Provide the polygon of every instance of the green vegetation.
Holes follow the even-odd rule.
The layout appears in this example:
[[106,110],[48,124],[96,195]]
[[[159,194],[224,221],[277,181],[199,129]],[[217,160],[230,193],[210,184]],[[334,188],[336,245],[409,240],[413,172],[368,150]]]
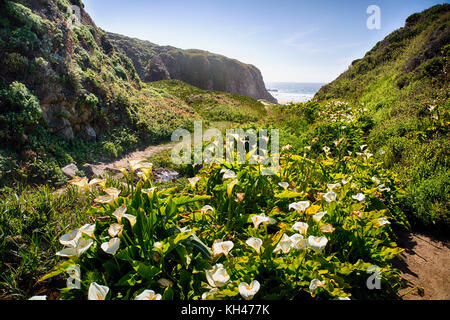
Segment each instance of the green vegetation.
[[354,61],[350,69],[333,82],[321,89],[315,99],[319,102],[336,99],[344,100],[367,109],[374,127],[368,132],[368,143],[376,149],[382,149],[386,154],[384,159],[386,166],[399,174],[405,186],[407,194],[403,209],[410,215],[417,226],[424,226],[434,229],[448,230],[450,224],[449,211],[450,195],[449,170],[449,143],[450,105],[449,100],[450,44],[450,5],[442,4],[431,8],[408,18],[405,27],[396,31],[380,42],[362,59]]

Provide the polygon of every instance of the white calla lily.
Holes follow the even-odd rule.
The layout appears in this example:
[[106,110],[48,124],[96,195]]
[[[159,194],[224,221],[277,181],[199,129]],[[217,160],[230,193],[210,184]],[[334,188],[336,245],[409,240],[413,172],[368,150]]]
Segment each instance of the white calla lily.
[[271,219],[263,214],[259,215],[255,215],[251,217],[252,221],[254,225],[255,229],[258,229],[259,225],[262,224],[262,223],[267,225],[269,222],[270,220]]
[[45,295],[41,295],[39,296],[34,296],[28,299],[28,300],[32,301],[31,300],[37,301],[38,300],[47,300],[47,296]]
[[384,218],[379,218],[378,220],[377,218],[377,223],[375,223],[379,226],[382,226],[391,224],[391,223],[388,219]]
[[200,177],[195,177],[191,178],[188,178],[188,180],[192,189],[194,189],[196,185],[201,179]]
[[326,246],[328,242],[328,239],[324,237],[320,237],[310,236],[308,239],[308,247],[309,247],[313,250],[319,253],[321,253]]
[[360,202],[364,201],[366,197],[364,194],[360,193],[357,194],[352,196],[352,199],[356,200]]
[[253,299],[260,289],[260,284],[256,279],[249,284],[245,282],[240,283],[238,287],[240,295],[246,300],[250,300]]
[[108,232],[109,236],[113,238],[117,237],[121,232],[122,231],[124,226],[120,224],[116,223],[114,223],[109,227]]
[[76,247],[67,247],[60,251],[56,253],[57,256],[69,258],[75,257],[79,257],[89,249],[90,247],[94,242],[92,239],[85,239],[81,238],[78,243]]
[[222,264],[217,264],[210,270],[206,270],[205,272],[207,281],[211,287],[215,288],[219,288],[224,286],[230,281],[230,277],[225,269]]
[[157,300],[161,300],[162,298],[161,294],[157,294],[152,290],[144,290],[142,293],[136,296],[135,300],[153,300],[153,301]]
[[80,232],[92,238],[94,237],[95,228],[95,224],[87,224],[85,225],[79,229]]
[[324,198],[326,202],[330,203],[334,201],[336,201],[337,197],[337,194],[335,192],[331,191],[327,193],[323,196],[323,200]]
[[281,182],[277,184],[285,190],[287,190],[289,186],[289,183],[285,182]]
[[313,220],[317,223],[319,223],[322,219],[327,213],[327,211],[323,211],[325,212],[318,212],[317,214],[313,215]]
[[326,283],[324,282],[326,281],[321,281],[317,279],[313,279],[310,283],[309,289],[312,294],[319,288],[324,287]]
[[213,207],[209,205],[204,205],[206,206],[202,207],[201,212],[202,214],[206,214],[209,211],[214,212],[214,208]]
[[106,286],[103,286],[98,284],[94,282],[95,283],[91,283],[88,293],[88,300],[105,300],[108,293],[110,289]]
[[281,252],[285,254],[289,252],[293,244],[293,243],[290,237],[285,234],[283,236],[277,245],[274,251],[276,253],[277,253]]
[[306,235],[308,230],[309,226],[307,223],[303,222],[297,222],[292,226],[292,230],[299,232],[301,234]]
[[214,243],[212,247],[213,257],[217,257],[223,254],[226,256],[228,256],[229,252],[233,249],[234,245],[235,244],[231,241],[219,242],[218,241]]
[[295,234],[290,237],[292,244],[292,248],[299,250],[305,249],[308,247],[308,243],[307,239],[303,239],[305,238],[300,234]]
[[102,244],[101,247],[104,252],[108,254],[115,255],[120,246],[120,238],[112,238],[114,239],[110,239],[110,241]]
[[298,202],[292,203],[289,205],[289,210],[293,209],[300,213],[301,212],[305,211],[309,206],[310,208],[310,202],[308,201],[302,201]]
[[78,244],[82,236],[82,232],[79,230],[74,230],[69,233],[65,234],[64,235],[60,237],[59,241],[62,245],[73,248],[77,247]]
[[331,224],[327,224],[320,226],[319,231],[323,233],[332,233],[336,230],[335,229]]
[[263,244],[263,241],[261,239],[257,238],[249,238],[246,242],[247,245],[251,247],[258,253],[260,253],[261,248]]
[[235,179],[237,177],[235,172],[231,170],[227,169],[223,169],[222,168],[221,173],[223,173],[223,175],[222,179],[224,180],[231,179]]

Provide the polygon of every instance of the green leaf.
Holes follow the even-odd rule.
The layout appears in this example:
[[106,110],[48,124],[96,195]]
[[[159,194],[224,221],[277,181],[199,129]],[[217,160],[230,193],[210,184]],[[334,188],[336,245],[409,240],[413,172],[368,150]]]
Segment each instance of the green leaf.
[[158,267],[157,267],[149,265],[144,264],[146,263],[135,261],[133,264],[133,269],[143,278],[147,280],[153,280],[155,276],[162,272],[161,271]]

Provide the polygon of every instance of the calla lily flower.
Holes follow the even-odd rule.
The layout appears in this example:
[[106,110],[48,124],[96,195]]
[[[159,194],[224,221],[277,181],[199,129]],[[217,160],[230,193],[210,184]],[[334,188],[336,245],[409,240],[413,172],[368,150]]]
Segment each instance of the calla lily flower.
[[34,296],[27,300],[35,300],[33,301],[42,300],[47,300],[47,296],[45,295],[42,295],[38,296]]
[[106,194],[107,193],[110,197],[111,195],[114,199],[118,198],[121,192],[121,191],[116,188],[107,188],[103,190]]
[[70,258],[75,257],[80,257],[83,253],[87,251],[94,242],[92,239],[85,239],[81,238],[78,242],[76,246],[77,247],[68,247],[56,253],[57,256]]
[[106,180],[104,179],[98,179],[96,178],[94,179],[89,182],[89,186],[99,185],[104,188],[106,183]]
[[60,237],[59,242],[63,245],[69,247],[76,248],[82,236],[82,232],[79,230],[75,230],[71,232]]
[[214,208],[213,207],[209,205],[204,205],[206,206],[202,207],[201,212],[202,214],[206,214],[209,211],[214,212]]
[[188,178],[188,180],[192,188],[194,189],[196,185],[201,179],[200,177],[194,177],[192,178]]
[[289,252],[293,244],[293,243],[290,237],[285,234],[284,234],[282,238],[278,244],[274,251],[276,253],[282,252],[285,254]]
[[341,187],[341,184],[339,183],[335,183],[337,184],[327,184],[327,188],[328,187],[330,191],[334,191],[332,190],[337,189]]
[[324,199],[329,203],[330,203],[334,201],[336,201],[337,197],[336,193],[332,191],[331,191],[327,193],[323,196],[323,200]]
[[312,294],[319,288],[324,287],[326,283],[324,282],[326,281],[321,281],[317,279],[313,279],[310,283],[309,289]]
[[165,278],[162,278],[157,281],[157,283],[161,286],[159,287],[166,288],[171,287],[175,284],[170,280]]
[[238,289],[239,287],[239,292],[241,295],[245,300],[249,300],[253,299],[260,289],[260,284],[256,279],[249,284],[245,282],[240,283]]
[[219,291],[218,288],[212,288],[211,290],[202,294],[202,300],[204,300],[208,298],[210,296],[218,292]]
[[132,227],[135,225],[136,221],[136,217],[132,215],[126,214],[127,209],[126,205],[123,205],[117,209],[116,210],[112,215],[116,217],[119,224],[122,222],[122,218],[126,218],[130,223]]
[[373,176],[371,179],[374,183],[375,181],[375,184],[379,185],[381,182],[377,177]]
[[388,192],[392,191],[391,190],[388,186],[387,189],[383,183],[382,185],[380,185],[378,186],[378,190],[381,192],[387,191]]
[[310,202],[308,201],[301,201],[299,202],[291,203],[289,206],[289,210],[293,209],[297,211],[297,212],[301,212],[305,211],[309,206],[310,208]]
[[89,191],[90,188],[89,187],[88,179],[86,178],[75,177],[75,178],[69,181],[69,185],[70,184],[77,186],[80,189],[85,191]]
[[214,288],[219,288],[225,286],[230,280],[230,278],[227,272],[224,268],[222,264],[216,264],[211,270],[207,270],[205,271],[206,275],[206,278],[210,286]]
[[130,168],[131,171],[134,171],[138,169],[142,166],[142,162],[146,161],[146,159],[144,158],[137,158],[135,159],[130,159],[128,160],[128,164]]
[[226,241],[224,242],[215,242],[212,247],[213,257],[217,257],[223,254],[226,256],[227,256],[234,246],[233,242],[231,241]]
[[95,228],[95,224],[87,224],[85,225],[79,229],[80,232],[87,235],[88,236],[92,238],[94,237]]
[[109,227],[108,232],[109,236],[113,238],[117,237],[121,232],[122,231],[124,226],[120,224],[116,223],[114,223]]
[[384,218],[379,218],[378,220],[377,218],[376,225],[378,226],[382,226],[391,224],[391,223],[388,219]]
[[255,215],[251,217],[252,221],[254,225],[255,229],[258,229],[259,225],[262,223],[266,225],[268,224],[270,220],[269,217],[268,217],[263,214],[259,215]]
[[158,187],[153,187],[149,189],[141,189],[142,192],[146,194],[153,194],[154,192],[157,188]]
[[331,149],[329,147],[325,146],[324,148],[323,146],[323,151],[327,154],[329,154]]
[[292,146],[288,144],[289,145],[286,145],[282,147],[282,151],[286,151],[290,150]]
[[325,233],[332,233],[336,230],[335,229],[331,224],[326,224],[324,225],[323,225],[319,228],[320,232]]
[[107,253],[113,255],[115,255],[120,246],[120,238],[114,238],[107,242],[103,243],[101,246],[102,250]]
[[292,226],[292,230],[299,232],[301,234],[307,235],[307,229],[308,231],[309,225],[307,223],[303,222],[297,222]]
[[326,246],[328,242],[328,239],[324,237],[320,237],[310,236],[308,239],[308,245],[310,248],[316,252],[321,253]]
[[308,247],[308,243],[307,239],[303,239],[305,238],[300,234],[295,234],[290,237],[290,238],[292,242],[292,247],[297,250],[300,250],[305,249]]
[[361,193],[357,193],[359,194],[352,196],[352,199],[356,200],[360,202],[364,201],[366,197],[365,196],[365,195]]
[[88,293],[88,300],[105,300],[108,293],[110,289],[106,286],[103,286],[98,284],[94,282],[95,283],[91,283]]
[[317,214],[313,215],[313,220],[317,223],[319,223],[322,219],[327,213],[327,211],[323,211],[325,212],[318,212]]
[[235,172],[231,170],[227,169],[223,169],[219,172],[223,173],[223,178],[221,179],[225,180],[230,179],[235,179],[237,177]]
[[161,294],[157,294],[152,290],[144,290],[142,293],[136,296],[135,300],[161,300],[162,298]]
[[348,300],[352,300],[348,297],[338,297],[337,300],[344,300],[342,301]]
[[263,244],[263,241],[261,239],[257,238],[249,238],[246,242],[246,244],[253,248],[257,253],[260,253],[261,248]]
[[281,182],[277,184],[285,190],[287,190],[289,186],[289,183],[285,182]]
[[116,199],[116,198],[110,195],[104,195],[106,196],[101,196],[95,199],[94,200],[95,203],[106,204],[108,204]]

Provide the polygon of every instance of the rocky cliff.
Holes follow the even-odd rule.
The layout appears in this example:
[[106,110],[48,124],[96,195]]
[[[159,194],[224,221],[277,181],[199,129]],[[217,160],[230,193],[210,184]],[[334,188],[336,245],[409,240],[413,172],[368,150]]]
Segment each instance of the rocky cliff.
[[243,95],[257,99],[264,99],[273,103],[277,103],[276,99],[266,90],[261,73],[255,66],[246,64],[239,61],[205,51],[199,50],[183,50],[169,46],[159,46],[148,41],[139,40],[108,32],[108,36],[115,48],[123,50],[132,61],[138,73],[143,81],[150,82],[169,79],[177,79],[206,90],[214,90]]

